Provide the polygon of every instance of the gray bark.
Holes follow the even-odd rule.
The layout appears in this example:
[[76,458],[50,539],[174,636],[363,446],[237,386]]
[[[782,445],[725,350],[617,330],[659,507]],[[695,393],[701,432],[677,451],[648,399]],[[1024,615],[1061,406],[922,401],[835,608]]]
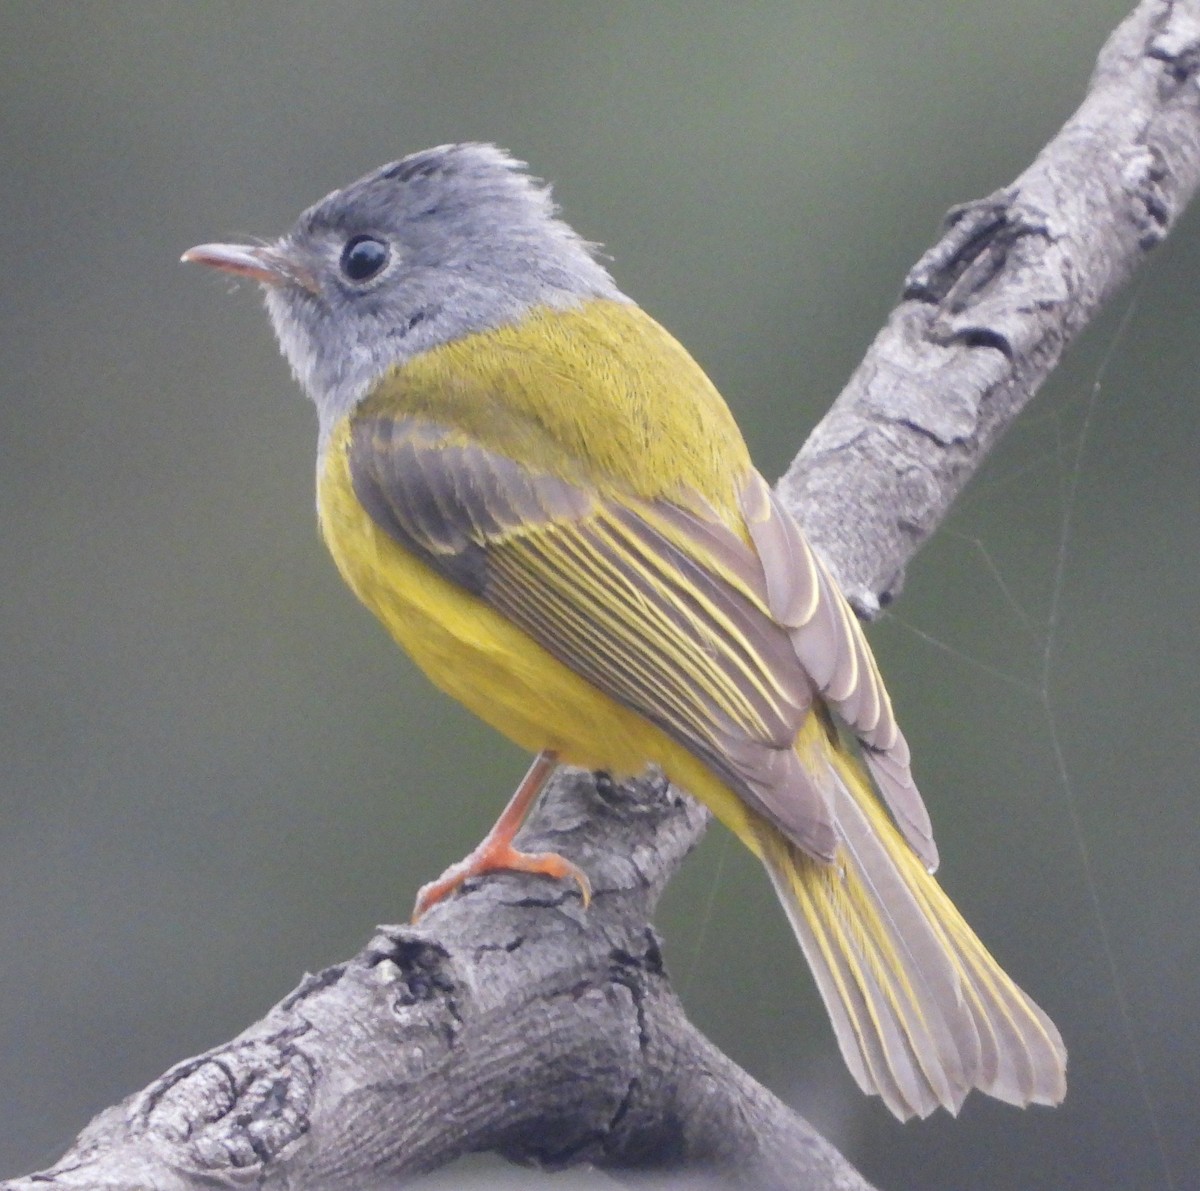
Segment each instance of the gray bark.
[[[306,980],[267,1015],[229,1043],[177,1065],[145,1089],[94,1118],[54,1169],[3,1184],[10,1191],[38,1188],[393,1187],[469,1152],[497,1151],[516,1161],[560,1168],[586,1162],[622,1174],[645,1170],[708,1178],[728,1187],[860,1189],[870,1187],[811,1127],[712,1046],[687,1021],[663,968],[651,917],[660,892],[708,824],[706,811],[653,775],[623,786],[576,770],[559,773],[521,835],[525,848],[559,850],[589,872],[596,896],[585,913],[572,886],[505,875],[474,883],[413,926],[383,928],[361,954]],[[844,391],[781,480],[782,494],[865,616],[896,595],[906,564],[1075,336],[1169,230],[1200,180],[1200,0],[1145,0],[1114,33],[1101,55],[1084,103],[1025,173],[1002,191],[952,211],[944,234],[910,272],[899,304]]]
[[1194,192],[1200,144],[1196,89],[1200,7],[1193,0],[1140,4],[1103,47],[1084,102],[1025,172],[1007,187],[950,211],[944,235],[910,271],[898,304],[837,401],[809,438],[778,486],[785,502],[799,517],[811,541],[832,564],[845,592],[862,614],[871,616],[899,592],[905,564],[934,530],[983,459],[1057,364],[1067,346],[1163,239]]

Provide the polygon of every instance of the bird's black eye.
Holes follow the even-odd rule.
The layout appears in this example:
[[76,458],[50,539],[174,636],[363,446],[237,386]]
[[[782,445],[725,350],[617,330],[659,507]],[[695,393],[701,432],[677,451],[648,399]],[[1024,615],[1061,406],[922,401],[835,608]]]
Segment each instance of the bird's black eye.
[[347,279],[357,283],[365,282],[379,273],[389,260],[389,248],[386,243],[375,237],[367,235],[359,235],[348,241],[341,254],[340,266]]

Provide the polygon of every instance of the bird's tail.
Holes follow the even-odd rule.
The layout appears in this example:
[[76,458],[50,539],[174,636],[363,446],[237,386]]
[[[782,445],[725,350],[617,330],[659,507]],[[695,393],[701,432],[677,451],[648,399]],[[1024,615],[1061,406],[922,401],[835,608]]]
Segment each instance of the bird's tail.
[[837,856],[832,865],[809,857],[764,821],[755,824],[762,857],[815,976],[847,1064],[865,1092],[879,1094],[897,1118],[925,1117],[940,1105],[955,1113],[972,1087],[1012,1104],[1059,1103],[1065,1094],[1066,1053],[1058,1031],[1042,1010],[1004,973],[897,830],[854,759],[835,746],[829,750],[831,802],[839,837]]

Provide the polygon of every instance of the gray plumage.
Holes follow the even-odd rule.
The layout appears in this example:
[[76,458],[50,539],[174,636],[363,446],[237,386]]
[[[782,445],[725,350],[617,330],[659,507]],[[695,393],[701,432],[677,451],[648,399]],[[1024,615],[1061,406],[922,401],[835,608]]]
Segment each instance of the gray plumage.
[[[409,155],[327,195],[301,215],[291,230],[264,251],[302,267],[317,291],[301,286],[265,286],[265,299],[281,348],[299,382],[317,405],[324,443],[330,428],[351,409],[386,368],[463,335],[515,322],[535,304],[567,309],[590,297],[626,300],[596,257],[595,248],[559,218],[548,187],[524,172],[524,164],[494,146],[469,143],[442,146]],[[376,236],[392,245],[392,258],[382,272],[362,285],[353,285],[338,266],[346,242],[358,235]]]

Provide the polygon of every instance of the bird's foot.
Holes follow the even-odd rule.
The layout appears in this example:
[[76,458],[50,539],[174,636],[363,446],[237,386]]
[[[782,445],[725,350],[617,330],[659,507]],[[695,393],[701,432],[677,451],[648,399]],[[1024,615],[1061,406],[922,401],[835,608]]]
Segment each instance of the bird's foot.
[[490,835],[463,860],[449,867],[435,880],[421,887],[418,893],[412,917],[414,923],[432,907],[458,888],[469,878],[495,872],[520,872],[546,875],[555,879],[573,879],[579,887],[585,909],[591,902],[591,889],[587,876],[579,867],[555,852],[529,853],[519,851],[506,841],[493,839]]
[[557,756],[553,751],[545,750],[538,755],[502,813],[481,843],[463,860],[447,868],[439,878],[425,885],[419,890],[412,918],[414,923],[429,909],[458,888],[470,877],[505,871],[543,874],[558,879],[571,878],[579,885],[585,909],[591,900],[590,882],[580,868],[556,853],[524,853],[513,847],[512,843],[528,812],[557,764]]

